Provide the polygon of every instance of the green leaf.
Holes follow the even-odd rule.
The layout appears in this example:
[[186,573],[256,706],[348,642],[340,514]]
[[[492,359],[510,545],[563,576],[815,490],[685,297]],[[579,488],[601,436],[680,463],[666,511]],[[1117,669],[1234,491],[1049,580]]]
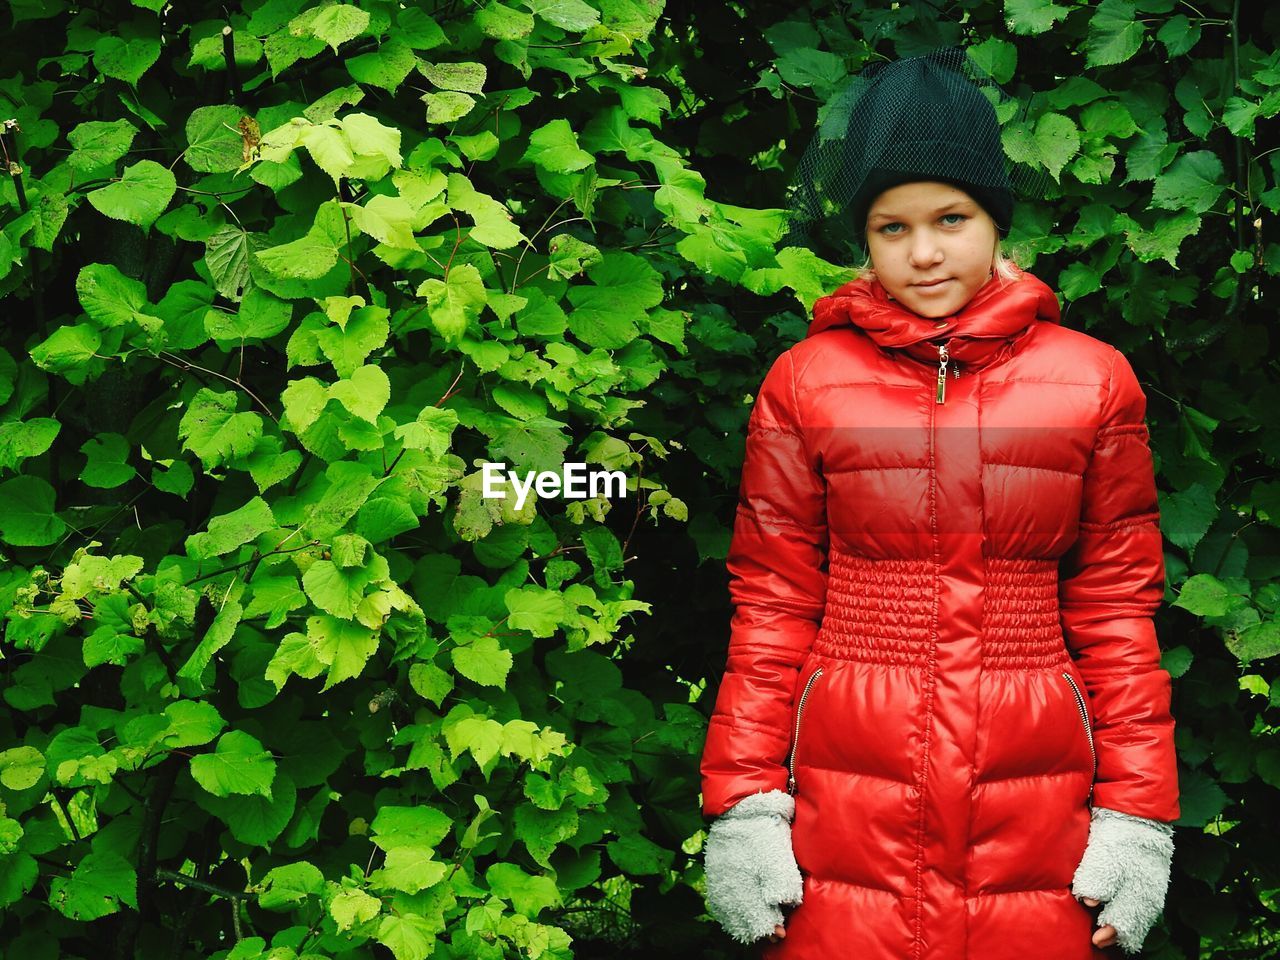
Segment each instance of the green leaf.
[[71,167],[82,173],[89,173],[102,166],[112,164],[128,152],[138,131],[136,127],[126,119],[119,119],[110,122],[90,121],[79,123],[67,136],[74,149],[67,160]]
[[586,31],[600,22],[600,13],[582,0],[527,0],[526,4],[535,15],[567,31],[576,32]]
[[61,374],[73,384],[82,384],[88,373],[91,361],[102,344],[101,334],[89,324],[61,325],[44,341],[31,349],[30,354],[32,359],[39,368],[48,372]]
[[443,699],[454,687],[453,678],[445,671],[431,663],[415,663],[410,666],[409,677],[410,684],[414,691],[424,698],[431,701],[438,707],[442,704]]
[[305,147],[315,163],[337,183],[349,170],[356,161],[349,142],[338,127],[322,124],[304,127],[298,142]]
[[294,36],[309,34],[329,45],[336,53],[339,46],[361,35],[370,24],[370,14],[353,5],[339,3],[313,8],[295,17],[289,24],[289,30]]
[[292,304],[254,286],[246,291],[237,311],[233,313],[217,310],[208,310],[205,315],[204,326],[207,334],[217,340],[240,341],[247,339],[266,339],[286,329],[292,317]]
[[307,622],[307,638],[319,662],[329,668],[323,690],[327,691],[339,682],[359,676],[365,665],[378,648],[378,632],[352,622],[332,616],[311,616]]
[[353,310],[344,324],[336,324],[315,331],[315,342],[340,377],[351,377],[373,351],[385,346],[389,336],[388,310],[384,307],[373,305]]
[[232,640],[243,613],[243,609],[237,601],[228,600],[220,609],[199,643],[177,675],[185,679],[198,680],[215,654]]
[[1156,39],[1165,46],[1167,57],[1171,60],[1185,55],[1200,40],[1202,29],[1200,22],[1193,23],[1185,14],[1178,13],[1165,20],[1156,35]]
[[591,154],[581,149],[576,135],[566,120],[561,118],[549,122],[531,133],[528,147],[521,159],[531,161],[538,166],[555,173],[570,173],[588,167],[594,160]]
[[185,129],[188,145],[183,155],[188,164],[196,171],[204,173],[218,173],[235,171],[242,165],[244,149],[244,139],[238,127],[245,114],[241,108],[229,105],[197,107],[188,118]]
[[1162,652],[1161,667],[1167,671],[1173,679],[1177,679],[1184,675],[1190,667],[1193,660],[1193,654],[1188,647],[1181,645]]
[[244,620],[252,619],[266,614],[267,618],[264,625],[268,630],[282,625],[292,611],[299,609],[306,605],[306,596],[299,587],[298,580],[293,576],[263,576],[259,575],[251,582],[252,598],[244,613]]
[[381,806],[371,826],[373,842],[385,852],[400,847],[434,848],[452,831],[453,821],[449,815],[434,807],[424,804],[413,806]]
[[529,875],[513,863],[495,863],[485,871],[485,881],[494,895],[509,901],[517,912],[529,918],[536,918],[543,909],[559,905],[562,901],[556,883],[550,877]]
[[1013,78],[1017,63],[1017,49],[1014,44],[996,37],[990,37],[983,41],[968,48],[968,53],[979,66],[988,73],[997,84],[1006,84]]
[[322,610],[331,615],[345,620],[353,618],[364,597],[366,587],[377,577],[372,568],[355,567],[345,569],[328,560],[317,560],[304,573],[302,580],[307,596]]
[[165,706],[164,716],[169,722],[163,734],[163,746],[174,749],[203,745],[212,741],[226,726],[226,722],[212,704],[204,701],[180,700]]
[[254,496],[237,510],[214,517],[210,522],[208,533],[197,533],[186,539],[187,554],[197,559],[208,559],[228,553],[276,528],[277,524],[270,507],[260,496]]
[[319,896],[324,889],[324,874],[313,864],[305,860],[276,867],[268,872],[261,882],[261,891],[259,895],[259,906],[270,911],[290,911],[309,896]]
[[1067,162],[1079,152],[1080,144],[1079,130],[1071,119],[1061,114],[1050,113],[1042,116],[1037,120],[1034,130],[1022,125],[1011,123],[1002,128],[1002,142],[1007,153],[1013,161],[1045,166],[1057,181]]
[[66,525],[55,513],[55,490],[45,481],[37,477],[24,475],[12,478],[0,484],[0,539],[12,546],[45,546],[56,542],[66,529]]
[[451,91],[425,93],[421,98],[426,105],[426,123],[436,125],[450,124],[466,116],[475,106],[477,100],[469,94]]
[[1226,188],[1224,166],[1214,151],[1200,150],[1179,156],[1165,172],[1157,177],[1152,196],[1151,206],[1174,211],[1188,211],[1195,214],[1207,212],[1217,203],[1218,199]]
[[244,456],[252,451],[262,433],[262,419],[258,414],[250,412],[235,412],[240,394],[232,391],[216,392],[206,387],[196,393],[179,423],[178,436],[184,440],[183,448],[191,450],[200,458],[207,471],[235,457]]
[[152,160],[141,160],[125,169],[121,180],[88,193],[87,198],[91,205],[105,216],[137,225],[147,230],[167,207],[176,190],[176,179],[169,169]]
[[1166,495],[1162,493],[1158,496],[1162,530],[1171,542],[1190,553],[1202,539],[1218,516],[1219,510],[1212,491],[1201,483],[1195,483],[1185,490]]
[[[339,123],[352,149],[358,156],[377,158],[390,167],[399,168],[403,163],[400,150],[402,135],[400,129],[382,123],[370,114],[354,113],[343,117]],[[385,174],[385,170],[370,179],[377,179]]]
[[118,268],[111,264],[91,263],[81,268],[76,278],[76,294],[84,310],[100,329],[107,329],[135,321],[148,307],[145,286],[139,281],[123,275]]
[[481,685],[493,686],[505,689],[507,676],[513,666],[513,658],[511,653],[503,648],[496,637],[480,637],[468,645],[454,647],[451,653],[454,666],[460,674]]
[[46,760],[39,751],[29,746],[20,746],[0,752],[0,785],[10,790],[19,791],[28,789],[38,783],[46,769]]
[[425,280],[419,287],[416,293],[417,297],[425,297],[428,303],[428,313],[436,329],[447,342],[455,344],[459,342],[470,321],[478,318],[486,303],[483,282],[476,267],[471,264],[458,264],[450,270],[446,282],[433,278]]
[[23,460],[43,454],[49,449],[61,428],[60,422],[51,418],[34,418],[26,421],[16,421],[0,424],[0,468],[16,469]]
[[297,808],[297,790],[293,781],[285,772],[279,771],[272,785],[272,795],[270,799],[259,796],[235,796],[223,798],[200,795],[196,798],[199,805],[226,823],[233,837],[240,842],[250,846],[265,847],[274,843],[287,827]]
[[417,58],[410,47],[401,40],[393,38],[381,43],[376,51],[360,55],[346,61],[347,72],[358,82],[382,88],[393,94],[417,64]]
[[403,442],[405,447],[426,451],[433,459],[443,457],[451,447],[453,432],[459,424],[458,414],[453,410],[440,408],[433,405],[422,408],[415,420],[397,427],[394,432],[395,437]]
[[343,888],[335,894],[329,905],[329,913],[335,922],[340,933],[347,931],[378,916],[381,911],[381,901],[359,889]]
[[80,478],[86,485],[101,489],[111,489],[126,483],[136,475],[136,469],[126,462],[130,449],[128,441],[122,435],[108,432],[87,440],[79,449],[87,458],[87,463],[80,473]]
[[1086,66],[1090,68],[1119,64],[1131,59],[1141,47],[1146,29],[1137,12],[1137,5],[1129,0],[1101,0],[1089,22],[1088,33],[1083,45],[1086,56]]
[[645,875],[662,874],[669,868],[674,856],[672,852],[664,849],[641,835],[629,832],[616,840],[608,842],[606,848],[610,858],[621,870],[630,875]]
[[519,40],[532,33],[534,26],[534,19],[532,15],[522,10],[515,10],[494,0],[472,15],[478,29],[488,37],[498,40]]
[[484,63],[476,62],[443,62],[439,63],[424,63],[419,66],[419,71],[433,84],[440,89],[467,93],[482,94],[488,71]]
[[544,417],[536,417],[523,421],[495,415],[493,419],[497,429],[492,429],[491,456],[504,462],[519,473],[526,471],[560,471],[570,439],[562,431],[564,423]]
[[271,799],[271,785],[276,773],[276,762],[257,739],[246,733],[234,730],[220,736],[214,753],[199,754],[190,759],[191,775],[205,790],[217,797],[226,797],[232,795],[258,795]]
[[343,203],[342,207],[350,212],[354,223],[361,232],[381,243],[397,248],[420,251],[412,226],[414,211],[407,201],[400,197],[378,195],[373,197],[363,205]]
[[507,207],[493,197],[477,192],[469,180],[461,174],[455,172],[448,175],[448,203],[451,208],[467,214],[474,220],[475,226],[470,235],[476,242],[499,249],[508,249],[527,239],[514,222],[511,214]]
[[1115,226],[1122,229],[1128,246],[1142,262],[1151,262],[1157,259],[1164,259],[1173,267],[1177,266],[1176,259],[1182,243],[1187,237],[1198,233],[1203,217],[1187,210],[1159,216],[1152,228],[1146,229],[1124,213],[1116,217]]
[[[256,255],[266,244],[262,237],[248,233],[238,226],[226,226],[212,233],[206,241],[205,263],[213,279],[217,291],[230,300],[239,301],[250,281],[250,253]],[[332,261],[336,263],[336,249]],[[203,333],[203,321],[200,329]]]
[[534,586],[509,589],[504,596],[504,602],[510,614],[508,622],[512,627],[529,631],[535,637],[549,637],[554,635],[567,615],[566,604],[562,593]]
[[1280,621],[1272,619],[1252,624],[1238,631],[1228,631],[1226,639],[1228,649],[1240,660],[1244,663],[1280,655]]
[[469,752],[487,776],[498,756],[502,743],[503,725],[497,721],[486,717],[472,715],[454,716],[460,711],[455,707],[443,723],[443,730],[452,758],[456,761],[463,751]]
[[429,846],[395,846],[387,853],[383,868],[373,873],[370,878],[371,885],[376,889],[401,891],[412,894],[432,886],[443,879],[448,869],[447,864],[434,859],[434,849]]
[[1179,767],[1179,796],[1180,818],[1174,823],[1180,826],[1203,827],[1220,815],[1231,800],[1217,783],[1207,774],[1195,769]]
[[315,280],[325,276],[337,262],[339,252],[337,246],[324,230],[314,228],[304,236],[291,242],[262,249],[254,254],[255,259],[268,271],[278,277],[290,279]]
[[292,476],[301,465],[302,455],[297,449],[284,449],[281,438],[265,434],[257,443],[254,450],[245,460],[251,476],[261,493]]
[[124,81],[134,87],[144,73],[158,60],[161,48],[160,39],[149,37],[135,37],[126,39],[113,33],[108,33],[98,38],[93,47],[93,63],[98,70],[107,76]]
[[407,913],[400,915],[392,914],[382,917],[375,938],[390,950],[396,960],[425,960],[434,953],[436,941],[437,928],[425,917],[412,913]]
[[794,48],[787,51],[775,61],[775,69],[784,81],[794,86],[813,89],[823,95],[829,95],[837,84],[848,74],[843,57],[827,51],[810,48]]
[[59,913],[73,920],[91,921],[119,911],[122,905],[137,909],[137,877],[133,866],[119,855],[108,852],[86,854],[69,877],[55,877],[50,884],[49,902]]

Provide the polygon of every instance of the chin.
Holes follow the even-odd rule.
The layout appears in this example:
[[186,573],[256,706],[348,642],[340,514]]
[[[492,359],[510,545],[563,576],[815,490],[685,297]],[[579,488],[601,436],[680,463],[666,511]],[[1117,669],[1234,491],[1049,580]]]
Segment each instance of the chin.
[[930,318],[941,318],[950,316],[960,309],[960,304],[948,302],[944,303],[933,301],[921,302],[922,298],[913,296],[912,301],[905,304],[913,311],[921,317]]

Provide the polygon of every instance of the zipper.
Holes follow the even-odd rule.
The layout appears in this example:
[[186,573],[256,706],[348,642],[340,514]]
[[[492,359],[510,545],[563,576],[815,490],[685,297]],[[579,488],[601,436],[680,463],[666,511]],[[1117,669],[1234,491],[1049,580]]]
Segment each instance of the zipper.
[[948,352],[948,340],[939,344],[939,367],[937,377],[936,403],[941,404],[945,402],[945,393],[947,369],[949,363],[953,363],[952,370],[953,378],[959,378],[958,362],[950,360]]
[[793,734],[792,744],[787,763],[789,773],[787,790],[789,794],[794,795],[796,791],[795,769],[794,764],[799,737],[804,706],[810,690],[815,682],[823,673],[823,668],[819,667],[809,677],[799,699]]
[[[1096,777],[1097,765],[1097,760],[1091,725],[1086,701],[1074,679],[1069,672],[1063,670],[1062,675],[1071,686],[1086,733],[1092,760],[1093,774]],[[1089,794],[1091,800],[1093,789],[1093,783],[1091,779]]]

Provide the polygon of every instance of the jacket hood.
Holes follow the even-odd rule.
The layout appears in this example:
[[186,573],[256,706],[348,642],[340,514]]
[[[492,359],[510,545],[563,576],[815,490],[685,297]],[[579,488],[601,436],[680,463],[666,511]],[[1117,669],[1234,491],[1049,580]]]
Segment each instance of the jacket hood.
[[923,362],[937,361],[940,343],[947,342],[949,355],[958,363],[980,367],[1007,354],[1017,340],[1038,322],[1059,323],[1062,315],[1055,293],[1046,283],[1024,270],[1015,281],[1006,281],[996,276],[991,277],[957,313],[943,318],[925,318],[892,299],[878,279],[864,278],[850,281],[815,302],[807,336],[847,326],[862,331],[884,349],[900,350]]

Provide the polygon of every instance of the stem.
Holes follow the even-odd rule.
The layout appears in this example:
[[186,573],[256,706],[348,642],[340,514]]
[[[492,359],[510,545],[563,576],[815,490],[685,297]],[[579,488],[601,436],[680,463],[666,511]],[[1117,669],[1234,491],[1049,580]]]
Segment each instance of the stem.
[[230,95],[229,100],[238,101],[241,95],[240,81],[238,75],[234,50],[234,32],[232,26],[228,25],[222,29],[224,62],[226,66],[228,83]]
[[279,419],[265,403],[243,383],[220,372],[192,363],[177,355],[162,350],[157,356],[161,359],[185,371],[196,370],[218,377],[244,390],[262,409],[278,425]]
[[159,880],[166,880],[197,889],[212,895],[235,901],[249,899],[252,895],[242,891],[237,891],[222,887],[179,872],[161,868],[154,871],[154,879]]

